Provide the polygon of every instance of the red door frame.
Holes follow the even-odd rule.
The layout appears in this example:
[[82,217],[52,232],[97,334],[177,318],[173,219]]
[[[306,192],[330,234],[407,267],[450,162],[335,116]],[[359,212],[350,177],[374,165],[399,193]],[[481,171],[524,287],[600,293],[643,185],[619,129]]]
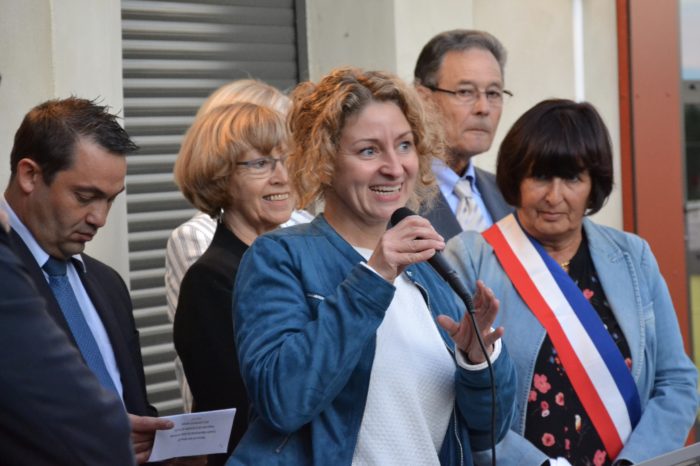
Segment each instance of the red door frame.
[[682,127],[680,45],[680,31],[678,2],[660,2],[656,0],[617,0],[619,92],[623,210],[624,229],[638,234],[648,241],[656,257],[669,288],[678,317],[687,352],[691,354],[688,288],[685,235]]

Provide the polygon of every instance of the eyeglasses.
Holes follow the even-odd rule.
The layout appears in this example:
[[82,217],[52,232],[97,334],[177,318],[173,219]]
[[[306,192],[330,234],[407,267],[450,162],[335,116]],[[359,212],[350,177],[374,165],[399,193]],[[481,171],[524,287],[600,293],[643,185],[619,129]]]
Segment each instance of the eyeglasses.
[[252,177],[259,178],[263,178],[271,176],[274,172],[278,162],[284,166],[289,155],[285,155],[278,158],[272,157],[271,156],[263,157],[248,161],[240,162],[236,162],[236,165],[244,167]]
[[513,93],[504,89],[493,89],[481,90],[472,86],[461,88],[454,91],[432,86],[424,86],[434,92],[441,92],[453,95],[462,103],[469,105],[473,105],[481,96],[481,93],[485,95],[488,103],[492,106],[501,106],[503,103],[505,98],[513,96]]

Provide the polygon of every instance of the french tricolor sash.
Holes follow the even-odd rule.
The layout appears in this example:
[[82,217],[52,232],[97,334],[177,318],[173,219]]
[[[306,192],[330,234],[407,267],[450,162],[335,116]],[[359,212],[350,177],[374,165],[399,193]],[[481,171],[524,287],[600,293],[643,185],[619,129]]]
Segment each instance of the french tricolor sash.
[[571,278],[547,253],[539,243],[522,229],[512,213],[484,232],[483,236],[492,247],[499,261],[521,297],[546,330],[557,352],[575,391],[601,439],[610,458],[615,459],[639,420],[641,412],[639,395],[630,372],[625,363],[621,354],[597,313]]

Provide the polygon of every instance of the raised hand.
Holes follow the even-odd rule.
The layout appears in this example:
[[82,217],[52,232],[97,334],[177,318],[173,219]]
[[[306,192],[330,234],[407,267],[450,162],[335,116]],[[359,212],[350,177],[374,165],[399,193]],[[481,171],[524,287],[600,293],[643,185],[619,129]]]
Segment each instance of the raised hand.
[[[493,350],[493,345],[504,333],[503,327],[492,329],[499,307],[499,302],[491,289],[485,286],[479,279],[474,297],[475,318],[478,329],[484,341],[489,356]],[[443,329],[448,332],[458,348],[465,353],[470,363],[478,364],[486,361],[474,332],[472,322],[469,315],[466,311],[460,322],[456,322],[448,316],[442,315],[437,318],[438,322]]]
[[444,249],[445,245],[444,239],[436,232],[428,220],[417,215],[413,215],[405,218],[392,228],[388,229],[382,236],[367,264],[384,277],[387,281],[392,282],[408,265],[429,260],[437,251]]

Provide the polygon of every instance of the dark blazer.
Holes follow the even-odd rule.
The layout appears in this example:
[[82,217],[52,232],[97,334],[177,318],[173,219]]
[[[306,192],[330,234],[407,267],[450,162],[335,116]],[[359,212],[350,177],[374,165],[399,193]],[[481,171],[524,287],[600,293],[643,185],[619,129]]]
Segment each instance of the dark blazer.
[[[146,394],[145,379],[138,332],[134,321],[132,304],[127,287],[117,272],[108,266],[86,254],[81,254],[85,264],[85,273],[77,266],[79,275],[86,290],[102,321],[112,346],[122,382],[124,406],[129,413],[144,416],[157,416],[157,410],[149,405]],[[11,241],[13,249],[28,271],[40,295],[45,299],[49,313],[66,333],[73,345],[77,346],[59,305],[52,292],[41,268],[19,235],[12,230]]]
[[182,362],[186,377],[193,395],[194,410],[198,411],[237,408],[227,454],[209,455],[208,465],[223,465],[247,429],[249,402],[241,376],[234,341],[232,313],[232,299],[236,275],[240,261],[248,246],[233,234],[223,223],[219,223],[211,244],[205,252],[187,271],[181,284],[174,324],[174,341],[177,352]]
[[25,465],[133,465],[134,461],[130,437],[130,427],[121,402],[113,393],[103,388],[82,360],[80,354],[46,311],[46,306],[21,263],[11,250],[8,234],[0,228],[0,393],[0,464]]
[[[498,221],[515,210],[504,199],[497,186],[494,174],[476,167],[475,172],[476,184],[486,207],[494,222]],[[454,214],[450,208],[442,192],[439,192],[430,209],[423,209],[421,214],[428,219],[439,234],[443,236],[446,241],[462,232],[462,230]]]

